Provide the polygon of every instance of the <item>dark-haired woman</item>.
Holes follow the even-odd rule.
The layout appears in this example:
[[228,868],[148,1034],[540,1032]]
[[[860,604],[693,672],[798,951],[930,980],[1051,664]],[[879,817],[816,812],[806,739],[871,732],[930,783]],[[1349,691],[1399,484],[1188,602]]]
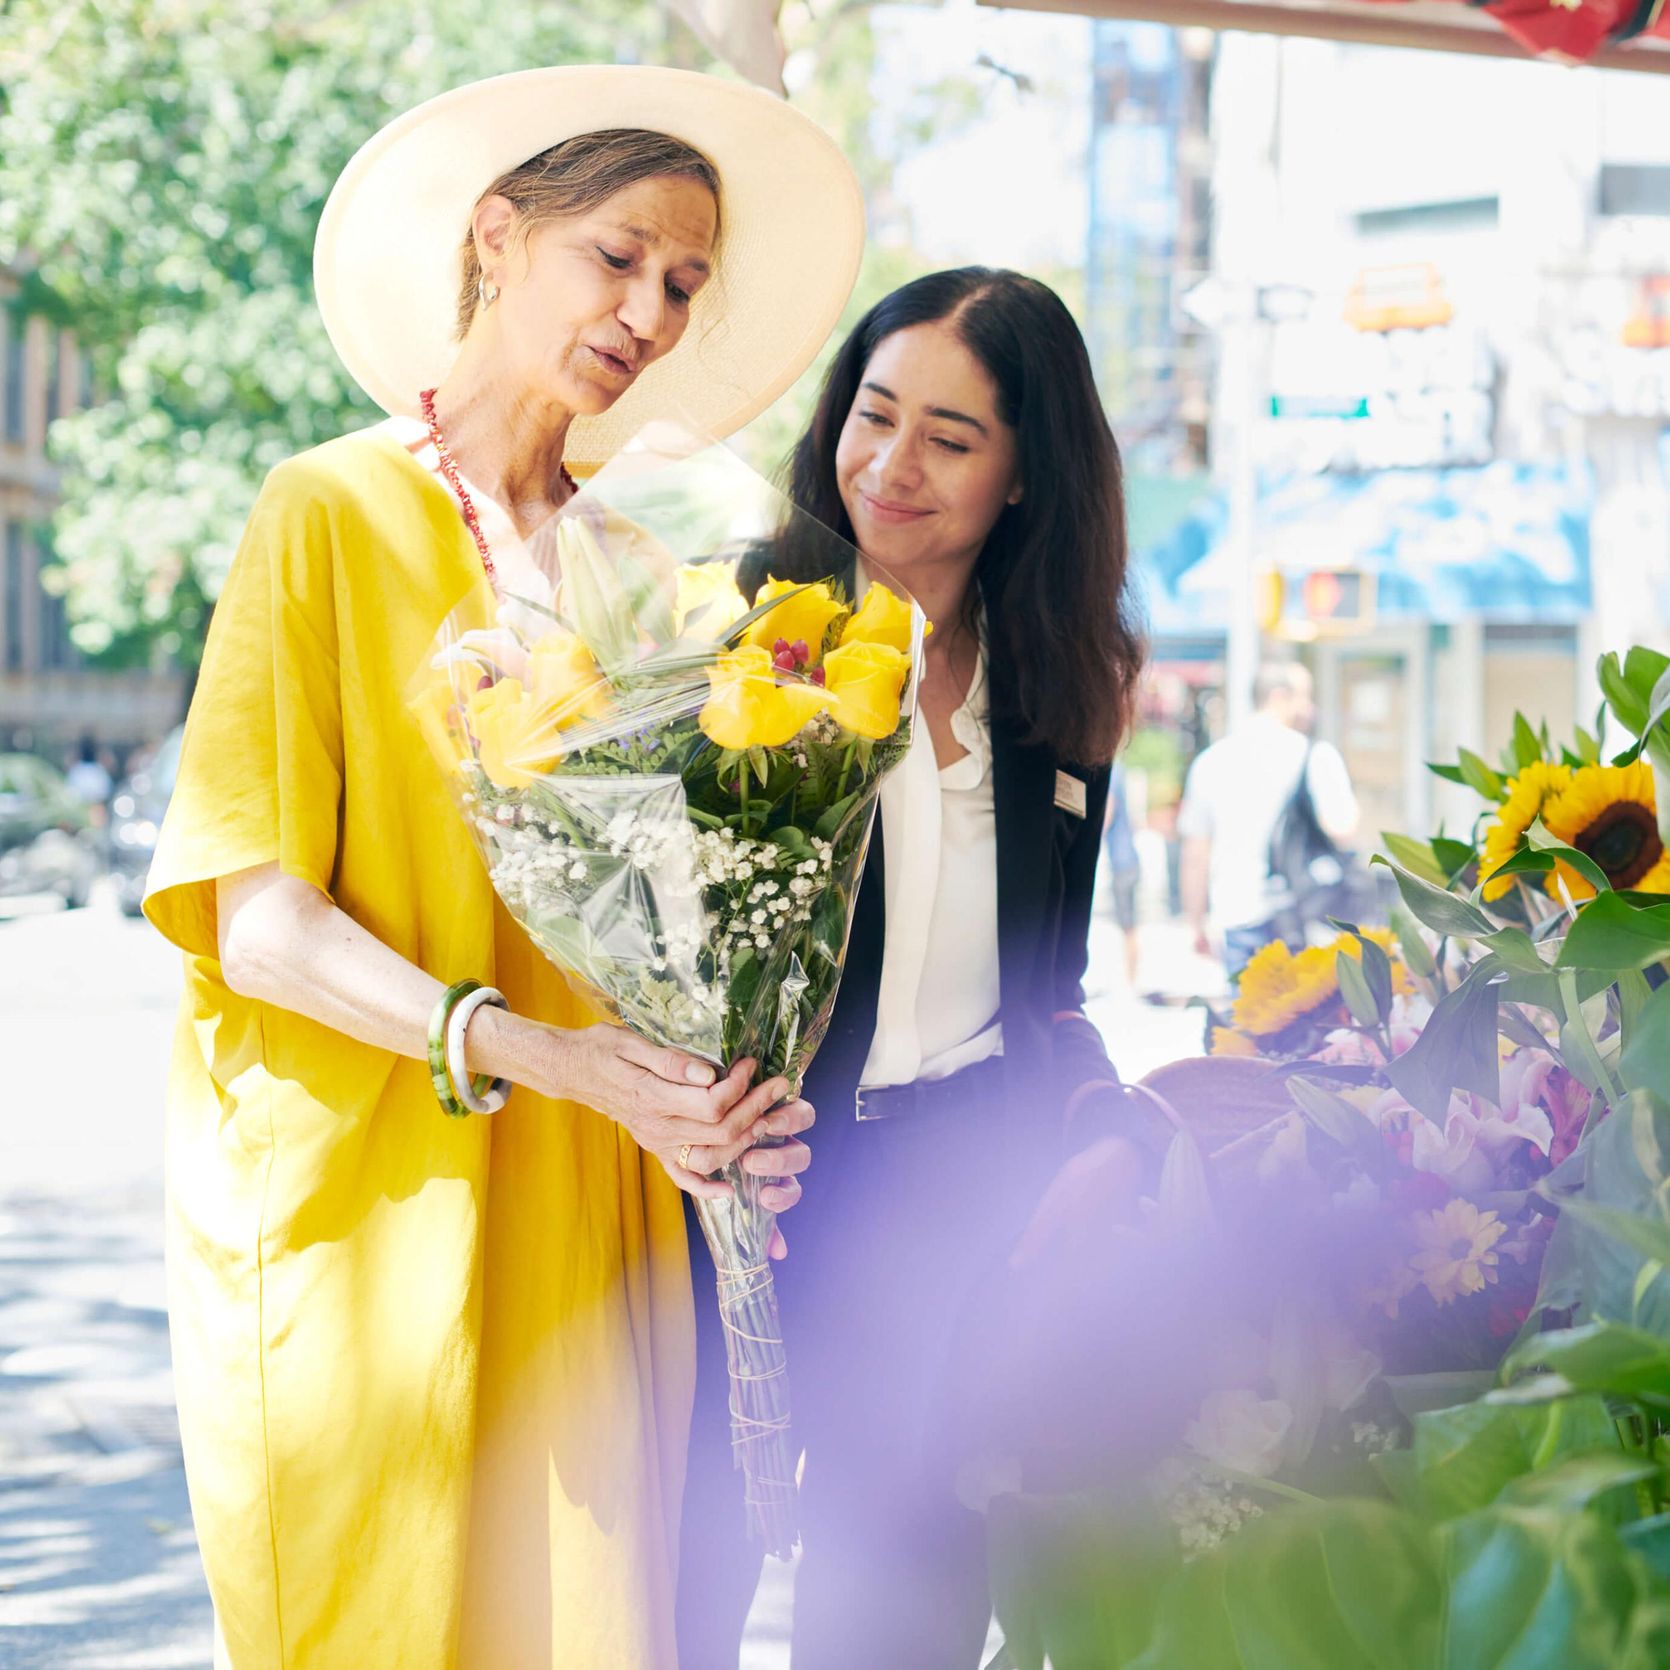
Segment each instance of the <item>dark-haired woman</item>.
[[[1117,1072],[1082,1009],[1091,898],[1112,757],[1126,727],[1142,651],[1128,605],[1120,460],[1076,325],[1050,288],[1011,272],[964,268],[916,280],[871,309],[838,353],[791,467],[792,498],[857,545],[866,568],[910,590],[934,625],[924,656],[917,741],[886,787],[833,1025],[806,1087],[822,1114],[816,1198],[800,1211],[780,1286],[804,1464],[794,1634],[794,1670],[973,1670],[990,1617],[983,1516],[961,1502],[941,1438],[943,1394],[960,1313],[1000,1286],[1017,1245],[1037,1247],[1092,1201],[1114,1212],[1134,1196],[1143,1156],[1123,1132]],[[701,1339],[696,1418],[683,1525],[679,1609],[681,1670],[733,1670],[760,1560],[741,1540],[743,1510],[725,1442],[723,1343],[714,1327]],[[792,544],[771,559],[777,577],[811,579]]]

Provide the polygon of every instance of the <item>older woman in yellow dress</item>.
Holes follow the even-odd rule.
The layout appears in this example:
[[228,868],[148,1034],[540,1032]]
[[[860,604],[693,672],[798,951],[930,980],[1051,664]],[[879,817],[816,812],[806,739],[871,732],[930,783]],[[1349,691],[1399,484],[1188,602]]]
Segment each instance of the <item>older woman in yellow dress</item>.
[[[152,921],[186,952],[186,988],[169,1090],[169,1258],[176,1379],[193,1508],[217,1616],[216,1662],[243,1670],[638,1669],[672,1665],[671,1608],[693,1356],[691,1293],[679,1192],[737,1153],[791,1206],[806,1147],[751,1145],[804,1131],[812,1111],[741,1062],[726,1076],[590,1015],[502,911],[402,697],[443,616],[475,587],[511,586],[574,485],[567,466],[599,463],[646,417],[670,414],[722,434],[758,412],[799,373],[834,321],[855,272],[863,219],[849,169],[819,130],[764,93],[680,72],[602,67],[531,71],[456,90],[395,121],[355,156],[326,205],[315,261],[319,300],[335,347],[390,420],[283,463],[266,480],[217,609],[146,905]],[[468,1068],[518,1086],[495,1117],[445,1118],[426,1063],[438,1000],[465,977],[498,987],[509,1007],[475,1007],[462,1038]]]

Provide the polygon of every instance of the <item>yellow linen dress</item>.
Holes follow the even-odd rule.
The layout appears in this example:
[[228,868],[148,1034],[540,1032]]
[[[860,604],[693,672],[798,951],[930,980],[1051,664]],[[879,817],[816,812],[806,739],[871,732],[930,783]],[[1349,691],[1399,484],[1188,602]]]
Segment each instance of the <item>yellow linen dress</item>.
[[241,1670],[657,1670],[674,1665],[671,1600],[695,1349],[681,1201],[660,1167],[602,1114],[517,1089],[500,1115],[451,1121],[438,1110],[425,1064],[359,1043],[316,1022],[229,991],[218,965],[214,878],[271,861],[312,884],[392,948],[445,982],[470,975],[498,985],[518,1012],[566,1026],[594,1020],[503,911],[403,697],[444,613],[486,578],[454,500],[395,438],[370,430],[332,442],[276,468],[261,491],[215,615],[145,909],[185,954],[186,983],[168,1091],[168,1256],[174,1365],[191,1500],[218,1621],[217,1663]]

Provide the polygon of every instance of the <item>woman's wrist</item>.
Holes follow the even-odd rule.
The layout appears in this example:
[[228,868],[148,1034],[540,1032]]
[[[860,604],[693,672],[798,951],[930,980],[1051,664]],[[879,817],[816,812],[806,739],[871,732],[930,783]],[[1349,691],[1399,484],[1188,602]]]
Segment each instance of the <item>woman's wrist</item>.
[[507,1078],[541,1096],[558,1099],[573,1099],[573,1032],[531,1020],[506,1009],[482,1008],[472,1017],[466,1037],[466,1061],[471,1071]]

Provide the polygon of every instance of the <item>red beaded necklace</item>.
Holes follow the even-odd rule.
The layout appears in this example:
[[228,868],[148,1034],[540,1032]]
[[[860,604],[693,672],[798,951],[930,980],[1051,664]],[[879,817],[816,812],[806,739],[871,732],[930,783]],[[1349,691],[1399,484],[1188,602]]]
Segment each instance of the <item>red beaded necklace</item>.
[[[442,473],[458,499],[467,525],[477,547],[489,580],[496,584],[496,569],[472,499],[459,473],[441,432],[434,402],[435,388],[420,391],[420,403]],[[574,479],[565,465],[560,467],[560,477],[571,496],[579,490]]]

